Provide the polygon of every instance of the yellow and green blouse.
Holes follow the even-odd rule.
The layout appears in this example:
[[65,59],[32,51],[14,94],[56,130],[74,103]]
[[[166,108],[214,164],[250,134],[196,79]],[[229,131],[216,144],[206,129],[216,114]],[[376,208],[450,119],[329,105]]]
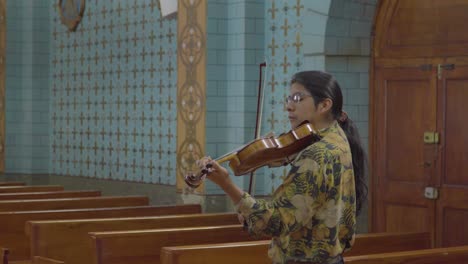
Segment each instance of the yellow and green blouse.
[[336,120],[331,126],[318,132],[322,139],[318,142],[312,144],[299,153],[291,164],[291,168],[288,175],[274,193],[270,201],[255,199],[245,192],[236,206],[237,210],[245,218],[250,234],[273,236],[268,253],[274,263],[285,263],[290,260],[315,262],[320,263],[332,263],[347,249],[351,247],[354,241],[356,222],[355,186],[351,152],[346,136]]

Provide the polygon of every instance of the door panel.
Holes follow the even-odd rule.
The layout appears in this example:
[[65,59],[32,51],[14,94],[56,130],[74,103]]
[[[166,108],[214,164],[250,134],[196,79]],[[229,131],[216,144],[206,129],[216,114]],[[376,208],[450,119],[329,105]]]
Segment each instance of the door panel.
[[376,201],[374,222],[377,232],[434,231],[435,201],[424,198],[424,188],[428,186],[433,182],[435,169],[435,162],[428,166],[423,165],[433,158],[434,146],[424,144],[424,131],[436,131],[436,76],[434,70],[422,70],[417,66],[413,68],[379,68],[376,72],[376,90],[375,121],[377,130],[376,141],[374,152],[378,158],[373,159],[374,166],[373,171],[377,180],[375,196]]
[[447,79],[445,83],[446,94],[447,94],[446,114],[445,145],[445,167],[443,182],[446,184],[463,185],[468,187],[467,167],[468,155],[468,122],[467,114],[468,84],[468,75],[461,79]]
[[417,183],[424,180],[424,166],[413,166],[423,161],[424,151],[421,147],[423,144],[423,138],[422,134],[429,125],[421,119],[425,114],[425,107],[421,107],[425,100],[421,96],[430,85],[428,79],[414,80],[394,80],[388,79],[384,87],[386,94],[385,110],[387,133],[386,132],[387,157],[386,172],[387,180],[411,183]]
[[402,205],[387,203],[386,206],[386,232],[423,232],[431,229],[429,221],[421,221],[421,219],[429,219],[430,216],[431,218],[431,214],[426,207],[419,207],[414,206]]
[[[442,193],[440,206],[438,206],[438,219],[439,217],[437,232],[438,233],[436,246],[445,247],[467,245],[468,243],[468,230],[467,226],[468,220],[468,199],[458,199],[467,194],[467,190],[449,190],[446,188],[440,192]],[[451,203],[449,201],[451,200],[456,200]]]
[[439,130],[442,131],[441,171],[439,181],[440,196],[437,205],[437,238],[436,242],[438,246],[455,246],[468,244],[468,228],[465,223],[468,223],[468,122],[467,113],[468,91],[468,66],[455,65],[455,69],[442,72],[444,77],[439,84],[441,94],[439,104],[441,108],[446,111],[440,111],[439,116],[441,120]]

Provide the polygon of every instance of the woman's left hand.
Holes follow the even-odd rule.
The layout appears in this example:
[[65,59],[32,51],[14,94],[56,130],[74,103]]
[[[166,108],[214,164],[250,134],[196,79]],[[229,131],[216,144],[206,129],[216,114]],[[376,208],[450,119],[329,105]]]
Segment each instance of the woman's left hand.
[[215,160],[213,160],[209,157],[204,157],[196,162],[201,170],[206,170],[206,177],[222,188],[236,205],[241,199],[243,194],[243,190],[238,187],[231,179],[227,170],[223,167]]
[[230,180],[228,171],[223,167],[216,161],[211,159],[211,157],[204,157],[197,161],[197,164],[201,170],[206,169],[207,171],[207,178],[209,179],[222,188],[227,184],[229,184]]

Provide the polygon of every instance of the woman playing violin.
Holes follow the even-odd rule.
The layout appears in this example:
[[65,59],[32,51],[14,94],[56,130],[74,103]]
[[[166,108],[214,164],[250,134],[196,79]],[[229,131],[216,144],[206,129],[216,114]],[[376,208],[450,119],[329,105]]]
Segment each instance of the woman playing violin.
[[209,168],[208,178],[223,189],[234,203],[240,216],[246,224],[251,234],[273,236],[268,254],[274,263],[343,263],[342,253],[353,245],[356,229],[356,217],[367,197],[367,188],[365,183],[366,157],[356,127],[343,110],[343,96],[338,83],[330,74],[318,71],[306,71],[297,73],[292,77],[289,95],[286,99],[286,108],[292,128],[299,126],[304,121],[310,122],[315,128],[321,140],[311,144],[298,153],[292,162],[288,175],[274,193],[270,201],[255,199],[234,184],[227,170],[209,157],[205,157],[198,161],[200,168]]

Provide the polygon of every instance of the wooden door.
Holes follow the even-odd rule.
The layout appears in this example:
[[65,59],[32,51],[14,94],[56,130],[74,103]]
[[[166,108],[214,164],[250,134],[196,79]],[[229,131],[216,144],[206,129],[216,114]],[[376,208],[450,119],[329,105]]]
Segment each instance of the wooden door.
[[437,95],[435,70],[422,65],[399,67],[383,67],[376,69],[374,105],[374,119],[376,127],[374,153],[378,159],[373,159],[374,191],[375,204],[374,209],[374,231],[385,232],[428,231],[434,233],[435,217],[435,201],[424,197],[424,192],[426,187],[434,184],[435,164],[429,163],[434,157],[434,145],[424,144],[424,132],[436,130],[436,101]]
[[[371,195],[370,231],[422,231],[427,230],[432,232],[435,246],[452,246],[468,244],[468,159],[468,118],[465,113],[468,108],[468,30],[468,0],[379,0],[372,32],[372,61],[370,79],[370,127]],[[440,142],[424,142],[424,132],[428,132],[427,139],[438,134]]]
[[446,68],[441,70],[439,85],[439,109],[438,118],[439,122],[438,131],[441,131],[441,141],[440,145],[441,151],[440,163],[441,163],[437,185],[440,194],[436,204],[437,212],[437,227],[436,246],[451,246],[468,245],[468,114],[468,66],[461,59],[454,61],[449,60],[445,62]]

